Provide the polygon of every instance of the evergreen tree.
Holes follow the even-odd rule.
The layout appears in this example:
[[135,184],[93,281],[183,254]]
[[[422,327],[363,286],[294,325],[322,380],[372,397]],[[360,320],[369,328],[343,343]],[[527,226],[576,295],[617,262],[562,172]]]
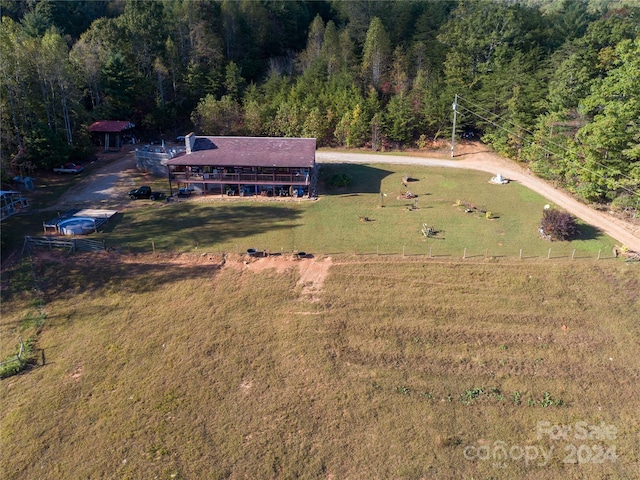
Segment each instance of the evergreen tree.
[[402,93],[399,93],[391,98],[387,106],[384,118],[384,134],[399,147],[410,142],[412,138],[414,125],[410,97]]
[[108,56],[102,71],[105,101],[102,106],[100,113],[107,118],[120,120],[132,118],[135,108],[135,90],[136,80],[122,54],[111,52]]
[[371,84],[375,89],[380,89],[386,78],[387,71],[389,67],[391,52],[389,37],[380,19],[375,16],[371,22],[366,38],[364,46],[362,62],[362,74],[366,82]]
[[616,47],[614,65],[605,78],[597,81],[592,88],[592,93],[581,102],[580,110],[589,116],[593,116],[593,120],[579,130],[578,137],[584,147],[585,164],[581,177],[585,182],[580,192],[585,198],[593,200],[611,199],[623,190],[640,194],[640,81],[640,38],[634,41],[624,40]]

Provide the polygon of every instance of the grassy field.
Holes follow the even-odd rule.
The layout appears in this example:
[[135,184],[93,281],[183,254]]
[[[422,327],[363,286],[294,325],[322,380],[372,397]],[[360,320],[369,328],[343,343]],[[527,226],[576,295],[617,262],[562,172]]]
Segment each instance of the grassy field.
[[[264,478],[404,478],[632,479],[640,469],[640,420],[636,412],[640,365],[640,274],[636,265],[613,261],[550,262],[546,260],[486,262],[412,258],[339,256],[293,262],[281,256],[244,263],[242,257],[228,256],[224,265],[218,255],[80,255],[69,257],[54,252],[34,257],[4,276],[2,341],[33,334],[33,318],[44,315],[37,344],[46,353],[46,364],[1,382],[2,416],[0,442],[3,478],[177,478],[181,479]],[[565,440],[537,435],[540,423],[572,427]],[[583,439],[583,426],[616,427],[614,436]],[[508,456],[495,458],[497,441],[507,448]]]
[[[449,169],[394,166],[324,165],[323,181],[342,172],[354,180],[347,189],[322,187],[319,201],[268,202],[205,198],[175,203],[138,201],[96,236],[116,251],[67,257],[63,252],[42,253],[3,271],[0,359],[15,353],[19,338],[34,340],[34,368],[2,382],[3,419],[0,425],[0,470],[5,478],[416,478],[634,478],[640,467],[640,421],[637,416],[640,278],[637,266],[610,258],[614,240],[583,224],[579,240],[549,243],[538,238],[537,229],[545,199],[517,184],[489,185],[487,174]],[[248,261],[241,253],[249,247],[276,253],[305,250],[314,258],[293,262],[287,254]],[[42,221],[36,215],[10,218],[10,239],[35,229]],[[551,438],[539,425],[571,427],[566,438]],[[419,232],[424,222],[439,232],[428,239]],[[408,189],[418,200],[401,198]],[[593,424],[591,439],[581,434]]]
[[[553,258],[572,256],[596,258],[600,250],[603,256],[610,256],[615,241],[588,225],[580,224],[581,237],[570,242],[547,242],[539,238],[537,231],[546,199],[516,183],[502,186],[490,184],[486,173],[453,169],[410,166],[323,165],[322,176],[326,181],[336,174],[348,174],[353,183],[344,189],[322,186],[320,199],[314,202],[307,200],[280,202],[246,201],[216,197],[200,198],[180,203],[146,202],[144,207],[127,210],[108,226],[97,238],[122,251],[151,252],[152,248],[164,252],[212,251],[241,252],[249,248],[277,252],[297,250],[317,254],[370,253],[424,255],[462,257],[466,248],[467,256],[519,257],[521,248],[525,257],[547,257],[549,247]],[[434,238],[426,238],[420,233],[424,222],[439,232]],[[417,195],[417,199],[406,199],[401,195],[408,190]],[[405,188],[401,183],[404,176],[412,179]],[[474,211],[467,213],[465,205],[475,207]],[[480,210],[490,212],[490,219]]]

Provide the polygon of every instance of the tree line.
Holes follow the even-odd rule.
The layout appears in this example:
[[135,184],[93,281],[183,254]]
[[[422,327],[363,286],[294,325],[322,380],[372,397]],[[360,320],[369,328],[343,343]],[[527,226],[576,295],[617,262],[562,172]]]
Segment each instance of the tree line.
[[130,120],[150,139],[169,138],[191,131],[212,135],[316,137],[319,145],[374,149],[424,147],[428,141],[451,135],[453,98],[458,94],[457,114],[461,129],[474,132],[501,154],[527,163],[536,174],[558,183],[588,201],[610,203],[623,208],[637,208],[640,179],[640,6],[629,0],[486,0],[354,0],[309,1],[293,0],[196,0],[40,1],[19,2],[3,0],[0,39],[0,147],[3,181],[15,174],[87,157],[93,151],[86,127],[97,119]]

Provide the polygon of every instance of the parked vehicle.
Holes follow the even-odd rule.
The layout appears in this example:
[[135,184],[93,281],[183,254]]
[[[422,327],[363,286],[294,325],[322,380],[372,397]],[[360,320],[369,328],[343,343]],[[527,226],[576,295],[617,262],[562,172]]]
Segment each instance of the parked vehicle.
[[142,186],[138,188],[131,190],[128,194],[130,198],[134,200],[137,199],[147,199],[151,198],[152,192],[151,188],[148,186]]
[[77,174],[81,173],[84,169],[83,167],[74,163],[67,163],[58,168],[54,168],[53,170],[54,172],[59,174],[66,173]]
[[150,186],[142,186],[132,190],[128,193],[129,197],[133,200],[138,199],[142,199],[161,200],[167,197],[164,192],[153,192]]
[[178,197],[185,198],[190,196],[192,192],[193,191],[189,189],[184,187],[180,187],[178,190],[177,195]]

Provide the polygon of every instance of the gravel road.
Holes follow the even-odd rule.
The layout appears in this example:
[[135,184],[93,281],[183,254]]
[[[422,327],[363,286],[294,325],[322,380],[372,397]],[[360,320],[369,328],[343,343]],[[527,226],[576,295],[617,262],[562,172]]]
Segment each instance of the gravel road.
[[132,174],[136,173],[134,150],[130,145],[115,153],[98,153],[96,162],[99,166],[89,174],[77,185],[68,190],[59,200],[56,205],[47,209],[60,211],[72,208],[93,208],[121,210],[126,208],[130,202],[126,194],[130,190],[135,187]]

